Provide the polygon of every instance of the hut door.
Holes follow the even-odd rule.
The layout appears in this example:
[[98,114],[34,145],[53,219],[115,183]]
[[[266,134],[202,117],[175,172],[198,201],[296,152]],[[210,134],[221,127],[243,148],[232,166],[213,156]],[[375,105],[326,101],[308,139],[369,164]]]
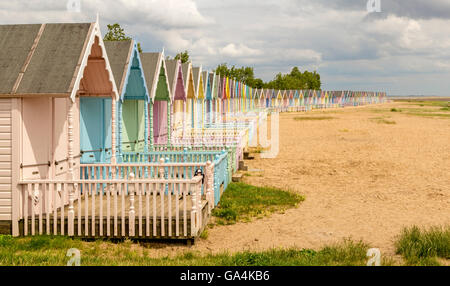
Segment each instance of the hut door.
[[153,126],[154,144],[167,144],[168,134],[168,113],[167,115],[168,101],[156,101],[155,99],[153,107]]
[[111,155],[111,99],[98,98],[92,97],[80,97],[80,149],[82,152],[81,163],[96,163],[109,162]]
[[124,100],[122,107],[122,151],[127,152],[143,151],[145,144],[145,116],[144,112],[145,106],[145,101],[141,100]]
[[45,179],[50,177],[49,162],[53,159],[51,158],[52,134],[52,104],[50,98],[28,98],[23,100],[22,114],[23,122],[22,136],[23,140],[22,151],[22,168],[23,179]]

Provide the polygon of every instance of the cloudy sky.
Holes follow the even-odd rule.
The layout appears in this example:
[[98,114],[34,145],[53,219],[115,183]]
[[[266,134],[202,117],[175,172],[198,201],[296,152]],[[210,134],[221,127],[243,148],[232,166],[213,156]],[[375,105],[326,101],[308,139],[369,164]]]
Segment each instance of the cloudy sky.
[[[167,55],[175,55],[178,51],[188,50],[195,65],[201,65],[205,68],[211,69],[222,63],[255,67],[255,75],[269,81],[278,72],[289,72],[294,65],[301,69],[316,70],[322,75],[323,89],[334,90],[350,89],[357,90],[380,90],[397,95],[421,94],[426,95],[450,95],[450,0],[381,0],[381,13],[368,13],[366,0],[147,0],[17,0],[0,2],[0,24],[19,23],[94,21],[98,11],[103,34],[106,30],[106,24],[119,22],[125,31],[141,43],[145,51],[161,51],[164,46]],[[67,10],[66,3],[81,1],[80,12]]]

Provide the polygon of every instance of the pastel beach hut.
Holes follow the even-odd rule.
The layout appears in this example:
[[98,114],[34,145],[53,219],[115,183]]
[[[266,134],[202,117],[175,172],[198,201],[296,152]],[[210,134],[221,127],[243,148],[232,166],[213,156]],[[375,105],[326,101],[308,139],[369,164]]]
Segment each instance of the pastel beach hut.
[[295,104],[295,98],[296,92],[298,95],[298,91],[294,90],[290,90],[289,93],[289,106],[290,108],[294,108]]
[[181,135],[184,133],[184,117],[186,106],[186,89],[183,74],[181,61],[177,60],[166,60],[167,73],[169,85],[171,91],[172,99],[172,108],[171,117],[172,115],[171,124],[172,134]]
[[207,70],[203,70],[202,72],[202,76],[204,93],[204,99],[202,103],[202,109],[203,113],[202,116],[202,120],[203,128],[206,124],[210,124],[211,106],[212,96],[212,92],[210,78],[209,79],[210,74]]
[[215,74],[213,73],[209,73],[206,71],[203,72],[203,78],[206,78],[205,99],[206,124],[211,124],[213,123],[214,111],[214,100],[215,79]]
[[194,104],[193,100],[195,99],[195,92],[193,75],[191,62],[187,62],[182,64],[182,69],[186,92],[185,112],[184,125],[184,130],[188,129],[192,127],[192,120],[194,109]]
[[150,98],[147,87],[136,41],[131,40],[129,41],[106,41],[105,45],[120,97],[118,104],[117,113],[117,158],[121,158],[122,152],[144,152],[148,151],[148,139],[149,134],[148,113],[148,106],[150,102]]
[[271,107],[271,96],[272,98],[273,89],[267,89],[265,92],[265,107],[267,108]]
[[204,96],[204,89],[202,73],[202,68],[201,66],[199,67],[193,67],[193,76],[194,82],[195,98],[191,100],[193,104],[192,123],[193,128],[197,128],[202,127],[203,106]]
[[261,109],[265,108],[265,100],[266,90],[263,88],[262,87],[259,91],[258,98],[258,107]]
[[169,126],[170,126],[171,100],[171,92],[169,88],[169,83],[167,75],[167,68],[164,59],[164,53],[141,53],[140,55],[144,71],[144,75],[149,92],[150,97],[149,112],[149,142],[152,149],[155,144],[160,145],[169,144],[171,134]]
[[[80,178],[81,149],[99,149],[107,146],[111,162],[115,160],[115,146],[110,144],[116,136],[115,129],[110,127],[115,124],[111,114],[115,112],[118,95],[116,86],[107,56],[98,22],[93,23],[49,24],[1,25],[0,32],[0,129],[0,222],[12,225],[12,235],[19,235],[18,221],[23,217],[23,211],[32,205],[32,199],[38,190],[29,190],[27,197],[22,190],[21,182],[28,180],[43,179],[47,180],[74,179]],[[60,193],[56,198],[45,194],[39,198],[49,203],[41,208],[44,213],[58,201],[68,199]],[[85,99],[92,99],[98,103],[96,110],[91,110],[83,103]],[[89,152],[96,158],[107,157],[103,148],[103,152]],[[86,126],[86,120],[97,120],[96,126]],[[80,140],[98,144],[89,146],[82,144]]]
[[215,82],[213,90],[213,107],[214,113],[213,122],[215,123],[219,123],[220,121],[221,100],[220,98],[221,96],[221,88],[222,84],[221,77],[215,73],[214,72]]
[[271,105],[273,108],[277,108],[278,106],[278,101],[282,99],[282,95],[280,90],[273,90],[273,92],[271,96]]

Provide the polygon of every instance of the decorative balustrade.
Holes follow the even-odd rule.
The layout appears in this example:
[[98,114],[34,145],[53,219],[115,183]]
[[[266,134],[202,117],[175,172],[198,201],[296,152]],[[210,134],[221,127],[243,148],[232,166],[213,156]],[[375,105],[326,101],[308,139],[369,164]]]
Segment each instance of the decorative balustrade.
[[[21,235],[34,235],[39,234],[87,237],[175,238],[191,238],[197,236],[203,225],[203,216],[202,211],[208,200],[203,200],[201,192],[202,186],[202,177],[197,176],[189,179],[172,179],[160,178],[156,179],[140,178],[135,178],[134,173],[129,173],[127,178],[87,179],[73,180],[27,180],[20,182],[20,218],[23,223],[21,229]],[[211,187],[209,191],[203,197],[211,197]],[[206,180],[207,184],[213,184],[209,176]]]

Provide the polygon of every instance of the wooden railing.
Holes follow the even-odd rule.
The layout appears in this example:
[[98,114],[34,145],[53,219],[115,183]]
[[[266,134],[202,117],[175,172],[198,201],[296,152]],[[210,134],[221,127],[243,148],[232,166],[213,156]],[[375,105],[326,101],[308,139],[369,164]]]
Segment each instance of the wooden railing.
[[[177,151],[126,153],[122,154],[123,163],[119,165],[115,166],[115,173],[117,178],[126,178],[129,173],[133,172],[139,178],[162,178],[171,179],[190,178],[194,176],[196,171],[200,169],[204,177],[205,184],[201,192],[204,193],[206,188],[212,188],[212,196],[207,198],[211,208],[215,206],[220,199],[220,188],[222,184],[225,189],[231,180],[232,172],[229,157],[227,151]],[[105,164],[96,164],[92,165],[82,165],[81,173],[88,177],[97,176],[102,176],[102,174],[111,174],[111,165]],[[212,184],[207,183],[210,178],[214,178]]]
[[[197,236],[202,226],[202,210],[206,201],[202,199],[201,191],[202,187],[202,178],[198,176],[191,179],[147,179],[143,178],[135,179],[134,173],[130,173],[127,179],[112,179],[52,180],[27,180],[20,182],[20,195],[21,207],[20,218],[22,222],[21,235],[33,235],[40,234],[90,237],[178,238],[191,238]],[[205,197],[211,196],[209,187]]]

